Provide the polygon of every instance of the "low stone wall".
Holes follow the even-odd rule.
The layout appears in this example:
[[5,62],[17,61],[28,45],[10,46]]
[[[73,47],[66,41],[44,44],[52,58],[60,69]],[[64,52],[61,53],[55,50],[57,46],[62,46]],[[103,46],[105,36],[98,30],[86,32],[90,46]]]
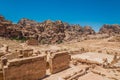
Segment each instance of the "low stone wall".
[[26,50],[21,50],[21,55],[22,53],[23,57],[28,57],[32,56],[33,52],[33,49],[24,49]]
[[8,61],[7,65],[5,66],[3,66],[3,70],[4,80],[37,80],[42,78],[45,77],[46,73],[46,56],[44,55],[38,55],[40,56],[31,57],[27,58],[15,59]]
[[4,56],[9,60],[11,60],[17,58],[29,57],[33,56],[33,49],[22,49],[24,50],[20,50],[9,53]]
[[55,73],[63,70],[69,68],[69,65],[71,57],[68,52],[56,52],[58,53],[54,53],[50,56],[49,63],[50,67],[50,71],[51,73]]
[[38,45],[39,44],[38,40],[34,39],[29,39],[29,41],[28,39],[26,43],[29,45]]

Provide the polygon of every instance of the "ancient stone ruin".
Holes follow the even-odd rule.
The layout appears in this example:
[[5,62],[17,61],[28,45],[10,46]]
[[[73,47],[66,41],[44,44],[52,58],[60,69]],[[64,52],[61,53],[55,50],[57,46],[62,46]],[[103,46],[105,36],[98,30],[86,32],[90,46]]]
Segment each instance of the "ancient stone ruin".
[[59,53],[55,53],[51,54],[49,61],[50,71],[51,73],[55,73],[63,70],[69,68],[70,60],[71,58],[68,52],[57,52]]
[[[33,50],[34,49],[24,49],[20,50],[16,51],[15,50],[16,54],[14,52],[8,53],[1,57],[0,74],[0,78],[1,76],[2,80],[36,80],[41,79],[47,76],[46,70],[49,69],[51,74],[59,72],[68,68],[69,68],[69,66],[71,58],[68,52],[55,52],[49,55],[48,54],[39,54],[41,53],[36,54]],[[49,64],[48,68],[47,68],[47,63],[49,63],[48,66]],[[48,56],[50,57],[48,57],[49,59],[47,60],[47,56]],[[38,50],[37,52],[39,52]]]
[[[42,78],[45,77],[46,73],[46,57],[45,55],[41,55],[39,56],[26,58],[18,59],[9,60],[6,64],[7,65],[3,65],[3,74],[4,80],[37,80]],[[2,63],[4,60],[3,58]]]
[[38,45],[39,44],[38,40],[34,39],[30,39],[25,42],[29,45],[35,46],[33,45]]
[[43,22],[37,22],[32,20],[26,19],[21,19],[18,23],[14,24],[10,21],[7,20],[6,21],[4,17],[0,16],[0,80],[120,80],[120,35],[120,25],[105,25],[100,29],[98,33],[95,32],[92,28],[93,27],[87,26],[83,27],[79,25],[73,25],[60,21],[61,20],[55,21],[47,20]]
[[93,64],[104,66],[110,66],[108,65],[113,64],[111,63],[115,60],[113,55],[106,54],[98,53],[89,52],[85,53],[79,54],[72,56],[72,60],[73,59],[77,60],[82,63]]

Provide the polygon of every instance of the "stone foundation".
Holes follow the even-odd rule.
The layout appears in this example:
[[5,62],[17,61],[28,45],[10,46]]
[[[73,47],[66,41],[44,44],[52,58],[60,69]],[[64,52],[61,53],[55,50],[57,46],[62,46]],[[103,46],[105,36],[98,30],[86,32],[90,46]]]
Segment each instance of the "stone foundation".
[[4,80],[37,80],[42,78],[45,77],[46,73],[46,56],[44,55],[38,55],[40,56],[26,58],[16,59],[15,59],[8,61],[7,65],[5,66],[3,66],[3,70]]
[[53,53],[50,57],[49,61],[50,71],[51,73],[55,73],[63,70],[69,68],[69,66],[70,58],[71,58],[68,52],[59,52],[57,53]]
[[114,56],[112,55],[100,53],[87,52],[87,53],[80,54],[74,55],[72,57],[73,60],[76,60],[81,63],[91,64],[95,64],[103,66],[109,66],[111,63],[112,65],[112,63],[114,60]]

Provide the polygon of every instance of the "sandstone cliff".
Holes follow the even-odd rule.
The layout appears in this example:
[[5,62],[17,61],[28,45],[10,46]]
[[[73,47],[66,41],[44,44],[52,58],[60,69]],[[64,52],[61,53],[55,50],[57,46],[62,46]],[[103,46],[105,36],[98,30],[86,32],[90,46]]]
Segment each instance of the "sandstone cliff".
[[7,20],[2,16],[0,16],[0,36],[3,37],[20,40],[26,40],[32,38],[36,39],[37,40],[42,44],[61,43],[66,40],[71,40],[76,39],[82,36],[82,35],[87,36],[85,35],[95,34],[95,32],[92,28],[88,26],[82,27],[78,25],[71,25],[67,23],[65,23],[59,20],[54,22],[50,20],[46,20],[46,21],[39,23],[41,22],[38,22],[24,18],[20,20],[19,21],[17,24],[13,24],[13,23]]
[[99,32],[99,33],[104,34],[106,33],[107,34],[111,35],[120,34],[120,25],[103,25]]

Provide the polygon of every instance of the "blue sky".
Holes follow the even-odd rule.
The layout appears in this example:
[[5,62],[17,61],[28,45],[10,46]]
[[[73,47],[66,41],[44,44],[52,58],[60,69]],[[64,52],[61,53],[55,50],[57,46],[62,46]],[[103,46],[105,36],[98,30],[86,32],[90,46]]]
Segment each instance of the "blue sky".
[[4,16],[6,19],[10,20],[15,23],[22,18],[27,18],[38,21],[39,22],[50,19],[51,20],[55,21],[56,20],[61,20],[65,22],[67,22],[71,24],[79,24],[83,26],[88,25],[92,27],[97,31],[98,31],[100,27],[104,24],[120,24],[120,0],[0,0],[0,14]]

